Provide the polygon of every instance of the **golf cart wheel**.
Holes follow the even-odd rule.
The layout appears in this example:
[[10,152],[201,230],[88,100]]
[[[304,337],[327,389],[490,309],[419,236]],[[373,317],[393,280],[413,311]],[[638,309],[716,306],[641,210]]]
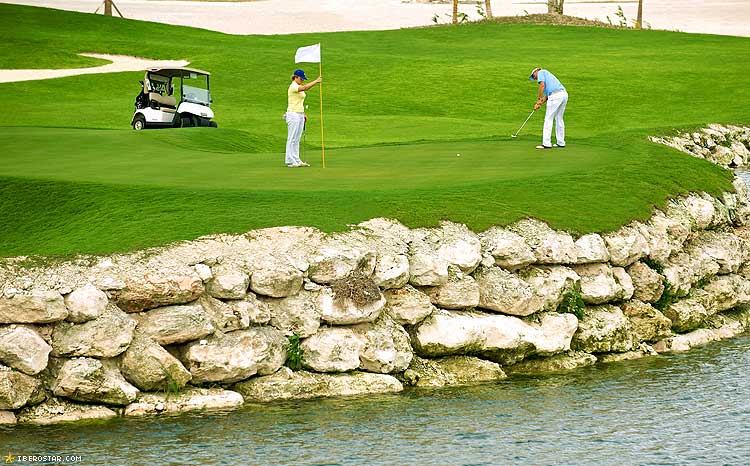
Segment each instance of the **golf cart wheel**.
[[216,122],[214,121],[210,121],[208,126],[212,128],[217,128],[218,126]]
[[141,115],[137,115],[132,124],[133,129],[137,131],[139,131],[145,129],[146,125],[146,121],[144,117]]
[[191,117],[187,116],[184,116],[180,118],[181,124],[180,126],[184,128],[187,127],[191,127],[195,126],[193,121]]

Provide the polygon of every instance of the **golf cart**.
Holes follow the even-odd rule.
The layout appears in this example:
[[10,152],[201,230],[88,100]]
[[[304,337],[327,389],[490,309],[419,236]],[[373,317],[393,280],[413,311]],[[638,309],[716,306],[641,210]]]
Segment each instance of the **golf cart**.
[[[212,121],[214,114],[210,107],[212,101],[209,89],[209,79],[210,73],[196,69],[186,68],[152,68],[146,70],[144,79],[141,83],[141,90],[135,101],[135,110],[131,123],[133,129],[140,130],[150,127],[158,128],[162,127],[191,127],[196,126],[217,127],[216,122]],[[179,84],[179,102],[175,97],[175,84]]]

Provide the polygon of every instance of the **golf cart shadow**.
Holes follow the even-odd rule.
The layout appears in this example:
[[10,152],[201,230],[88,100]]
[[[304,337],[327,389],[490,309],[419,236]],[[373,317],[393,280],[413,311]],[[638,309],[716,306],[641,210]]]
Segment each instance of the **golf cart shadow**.
[[[210,73],[196,69],[186,68],[153,68],[146,70],[144,80],[140,81],[141,87],[140,92],[135,100],[135,109],[131,124],[134,130],[141,130],[146,128],[191,127],[217,127],[213,111],[210,107],[212,101],[210,93]],[[175,97],[175,84],[179,85],[179,102]]]

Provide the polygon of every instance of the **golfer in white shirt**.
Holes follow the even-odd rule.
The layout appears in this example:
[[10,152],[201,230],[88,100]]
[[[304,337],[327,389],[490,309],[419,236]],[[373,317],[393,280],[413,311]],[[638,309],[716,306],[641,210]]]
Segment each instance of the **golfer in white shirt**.
[[[547,104],[543,129],[543,138],[542,145],[535,147],[538,149],[548,149],[555,147],[565,147],[565,126],[563,117],[568,99],[568,94],[565,88],[557,78],[547,70],[537,67],[532,71],[529,80],[539,82],[538,98],[533,109],[538,110],[543,104]],[[553,120],[556,128],[556,143],[553,147],[551,139]]]

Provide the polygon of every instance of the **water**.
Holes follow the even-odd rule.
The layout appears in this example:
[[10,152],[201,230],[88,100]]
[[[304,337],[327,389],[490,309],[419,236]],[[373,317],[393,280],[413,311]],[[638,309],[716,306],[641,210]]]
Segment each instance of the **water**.
[[550,464],[600,465],[665,464],[712,464],[741,465],[750,463],[750,334],[683,353],[595,366],[556,376],[513,378],[496,384],[429,390],[408,390],[401,394],[251,405],[234,412],[149,418],[119,419],[83,425],[0,428],[0,462],[5,455],[82,455],[81,464],[327,465],[447,465]]

